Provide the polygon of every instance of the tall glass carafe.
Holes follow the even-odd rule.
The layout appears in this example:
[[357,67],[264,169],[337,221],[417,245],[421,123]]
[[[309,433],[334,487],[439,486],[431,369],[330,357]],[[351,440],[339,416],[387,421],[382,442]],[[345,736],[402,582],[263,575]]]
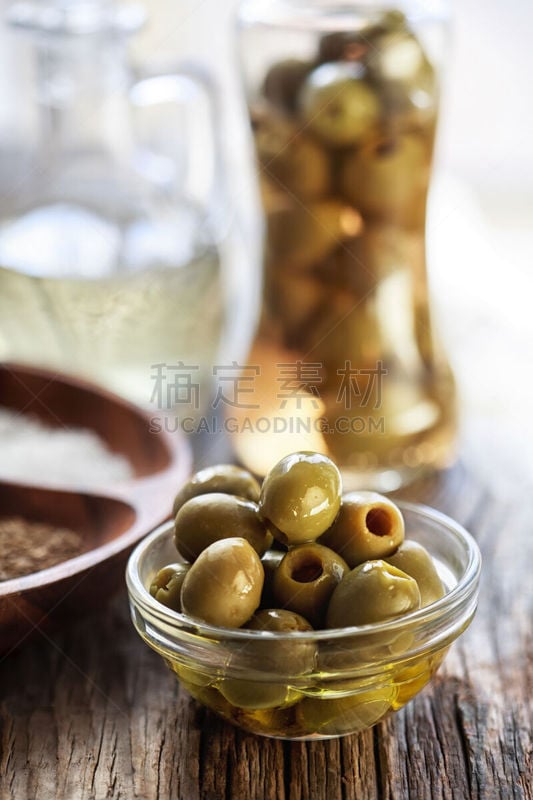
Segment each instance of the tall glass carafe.
[[240,459],[257,473],[263,473],[280,457],[295,449],[315,449],[328,454],[340,465],[346,485],[394,489],[427,470],[445,465],[451,457],[456,425],[454,382],[435,335],[429,307],[425,245],[426,204],[432,164],[439,90],[439,66],[445,40],[445,20],[431,3],[431,13],[420,3],[347,2],[343,0],[243,0],[239,16],[239,43],[247,97],[255,144],[262,204],[265,218],[264,273],[261,319],[247,363],[257,369],[254,390],[237,414],[235,445]]
[[0,359],[35,364],[87,376],[146,406],[153,402],[166,407],[180,401],[180,373],[188,382],[189,401],[181,395],[182,410],[198,411],[208,398],[213,365],[236,312],[228,313],[229,282],[223,279],[220,252],[228,221],[221,218],[220,156],[216,143],[212,90],[208,80],[192,67],[172,75],[135,78],[127,56],[128,40],[143,21],[139,8],[95,0],[60,0],[16,4],[9,11],[9,23],[31,46],[33,74],[33,104],[37,141],[25,165],[0,201]]

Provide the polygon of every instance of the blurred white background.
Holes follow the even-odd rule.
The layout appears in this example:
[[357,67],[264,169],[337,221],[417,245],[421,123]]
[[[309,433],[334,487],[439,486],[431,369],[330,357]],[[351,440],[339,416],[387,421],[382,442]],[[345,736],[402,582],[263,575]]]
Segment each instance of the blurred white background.
[[[442,110],[438,156],[429,223],[430,273],[439,325],[457,375],[463,399],[465,426],[463,436],[465,459],[484,441],[486,468],[502,471],[502,484],[520,481],[525,472],[533,473],[533,427],[530,411],[533,406],[533,280],[531,274],[533,250],[533,102],[531,92],[533,73],[533,3],[529,0],[454,0],[453,8],[453,37],[446,69],[446,89]],[[167,64],[180,59],[198,59],[208,66],[220,87],[224,110],[221,122],[228,170],[241,224],[251,241],[257,218],[253,206],[253,175],[250,143],[240,91],[232,25],[238,0],[145,0],[150,22],[135,45],[135,57],[140,63]],[[13,53],[0,35],[0,129],[9,123],[9,101],[16,99],[16,83],[5,62]],[[16,71],[24,71],[22,51],[17,51]],[[491,462],[491,448],[500,453],[498,465]],[[508,462],[501,463],[501,452],[509,453]]]

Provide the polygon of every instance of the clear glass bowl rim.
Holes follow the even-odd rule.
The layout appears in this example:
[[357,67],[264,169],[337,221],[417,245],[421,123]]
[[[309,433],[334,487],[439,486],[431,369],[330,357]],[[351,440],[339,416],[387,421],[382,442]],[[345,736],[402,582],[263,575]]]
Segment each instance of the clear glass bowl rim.
[[466,568],[455,586],[441,598],[430,605],[404,615],[399,618],[379,623],[333,629],[322,629],[310,632],[290,632],[284,633],[219,627],[203,623],[168,608],[154,599],[142,583],[139,574],[139,565],[141,560],[158,539],[166,535],[172,527],[172,521],[163,523],[138,544],[130,556],[126,570],[126,582],[131,602],[141,611],[173,628],[177,638],[182,633],[227,643],[234,642],[247,642],[271,640],[311,641],[315,642],[336,640],[341,643],[344,638],[390,632],[398,628],[407,629],[423,628],[426,623],[446,619],[452,622],[456,614],[472,601],[478,589],[481,566],[481,555],[476,542],[463,526],[445,514],[426,505],[404,501],[395,501],[401,510],[416,514],[426,520],[447,530],[461,547],[467,558]]

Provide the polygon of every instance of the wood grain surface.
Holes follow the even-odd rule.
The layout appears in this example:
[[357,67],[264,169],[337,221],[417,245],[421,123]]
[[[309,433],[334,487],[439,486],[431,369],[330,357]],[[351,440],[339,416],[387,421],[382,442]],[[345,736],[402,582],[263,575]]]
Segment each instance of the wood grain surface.
[[400,712],[364,734],[326,742],[286,743],[245,734],[198,706],[183,691],[158,656],[143,644],[130,624],[124,591],[112,602],[107,613],[83,620],[54,639],[42,634],[32,644],[3,658],[0,664],[0,800],[104,800],[167,799],[192,800],[438,800],[533,799],[533,499],[531,491],[497,493],[497,489],[478,479],[470,461],[468,470],[461,462],[448,472],[402,494],[406,497],[424,501],[456,517],[471,530],[481,547],[484,559],[479,611],[471,627],[454,646],[434,682]]

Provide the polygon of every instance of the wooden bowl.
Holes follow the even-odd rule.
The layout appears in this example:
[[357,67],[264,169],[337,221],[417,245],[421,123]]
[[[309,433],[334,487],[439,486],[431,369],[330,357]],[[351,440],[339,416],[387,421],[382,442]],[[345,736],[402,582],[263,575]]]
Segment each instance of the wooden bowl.
[[145,534],[170,516],[173,497],[190,472],[192,461],[190,448],[181,433],[150,432],[148,416],[137,407],[106,391],[78,379],[58,375],[54,372],[17,365],[0,365],[0,406],[34,416],[50,427],[82,427],[96,432],[110,451],[124,455],[131,465],[134,477],[128,480],[96,487],[59,488],[47,485],[44,477],[39,486],[0,480],[0,516],[20,516],[30,521],[42,522],[72,529],[82,535],[83,551],[79,556],[32,574],[0,582],[0,652],[5,653],[19,645],[38,629],[51,628],[100,605],[124,584],[124,569],[130,550]]

